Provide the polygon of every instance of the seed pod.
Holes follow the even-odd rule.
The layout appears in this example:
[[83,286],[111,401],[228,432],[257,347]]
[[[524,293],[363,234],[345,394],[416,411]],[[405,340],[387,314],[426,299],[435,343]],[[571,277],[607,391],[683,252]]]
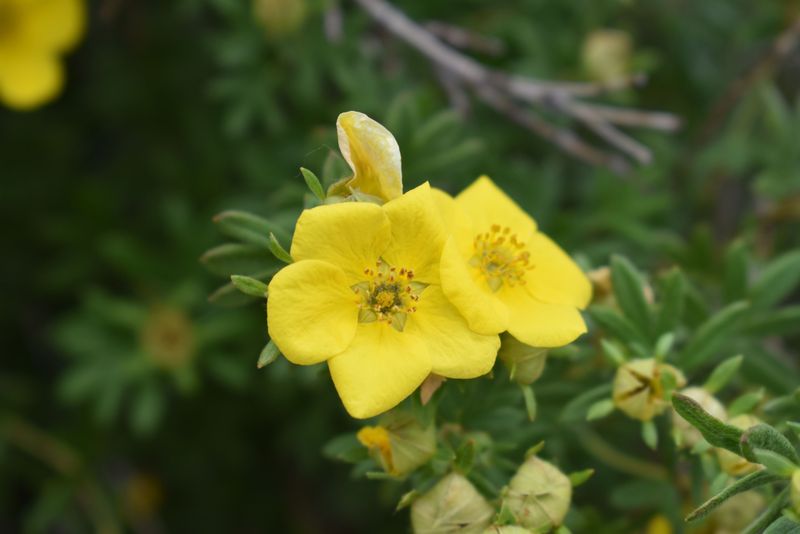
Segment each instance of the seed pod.
[[[724,405],[706,390],[700,387],[690,387],[680,391],[681,394],[687,396],[698,403],[704,410],[716,418],[723,421],[727,419],[727,413]],[[673,409],[672,414],[672,419],[674,427],[680,438],[680,447],[691,448],[703,439],[702,434],[682,417]]]
[[411,508],[411,517],[412,527],[415,534],[482,534],[489,525],[495,512],[493,508],[465,477],[457,473],[451,473],[442,479],[429,491],[414,502]]
[[385,472],[395,476],[403,476],[411,472],[428,462],[435,452],[435,429],[433,425],[422,427],[412,415],[402,412],[391,412],[382,418],[379,426],[362,428],[356,435],[360,442],[369,449],[371,455],[381,466]]
[[[741,476],[755,471],[761,468],[760,465],[749,462],[744,458],[729,451],[724,449],[717,449],[717,457],[721,468],[727,473],[734,476]],[[745,430],[762,423],[759,419],[754,416],[747,414],[742,414],[729,420],[728,424],[744,430]]]
[[687,381],[681,371],[670,365],[661,363],[652,358],[633,360],[619,367],[615,376],[612,395],[615,406],[632,418],[642,421],[648,421],[665,410],[668,405],[662,381],[662,375],[666,373],[672,374],[676,387],[683,387]]
[[503,503],[515,516],[519,525],[535,531],[548,531],[561,525],[570,505],[572,492],[572,487],[568,477],[553,465],[532,455],[521,466],[510,482],[508,487],[504,492]]
[[545,366],[547,354],[547,349],[529,346],[521,342],[509,334],[502,334],[502,343],[499,351],[498,356],[510,372],[514,381],[519,384],[523,385],[527,385],[531,384],[539,378],[543,372]]

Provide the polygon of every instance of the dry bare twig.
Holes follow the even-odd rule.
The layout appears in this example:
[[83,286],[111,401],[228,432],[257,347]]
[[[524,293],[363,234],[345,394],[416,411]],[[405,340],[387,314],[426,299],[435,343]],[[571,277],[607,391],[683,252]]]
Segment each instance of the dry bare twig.
[[[469,87],[478,99],[509,119],[552,143],[567,153],[585,162],[606,167],[620,173],[626,172],[631,167],[624,155],[641,164],[647,164],[653,159],[649,149],[622,131],[620,126],[672,131],[680,127],[680,119],[668,113],[615,107],[579,100],[643,84],[644,76],[638,75],[610,83],[592,83],[547,81],[511,74],[490,68],[443,42],[430,29],[415,22],[385,0],[353,0],[377,23],[421,53],[446,74],[439,79],[446,79],[449,85],[447,93],[452,94],[454,84]],[[531,109],[531,105],[563,114],[586,127],[605,142],[612,150],[595,147],[570,130],[553,125]],[[448,27],[448,42],[454,43],[452,27]],[[441,25],[434,28],[437,35],[443,34]],[[465,33],[459,37],[467,38]]]

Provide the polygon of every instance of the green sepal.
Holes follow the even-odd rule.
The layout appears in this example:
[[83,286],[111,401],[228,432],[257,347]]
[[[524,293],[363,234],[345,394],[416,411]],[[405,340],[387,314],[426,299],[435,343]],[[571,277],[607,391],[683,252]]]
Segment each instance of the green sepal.
[[703,436],[711,445],[726,449],[736,454],[741,455],[739,443],[744,431],[733,426],[724,423],[706,412],[696,401],[682,394],[676,393],[672,395],[672,403],[677,413],[700,431]]
[[595,471],[592,467],[584,470],[573,472],[568,475],[568,477],[573,488],[581,485],[590,479],[594,475]]
[[311,171],[301,166],[300,170],[302,174],[306,184],[310,190],[321,202],[325,202],[326,195],[323,187],[318,177]]
[[257,361],[257,368],[260,369],[274,362],[280,354],[279,350],[271,339],[265,346],[262,350]]
[[247,295],[262,298],[266,298],[268,293],[268,285],[254,278],[241,275],[231,275],[231,282],[238,290]]
[[758,463],[754,453],[754,449],[763,449],[774,452],[784,457],[795,464],[800,464],[800,457],[790,441],[781,433],[771,426],[766,424],[760,424],[750,428],[744,432],[740,439],[741,455],[749,461]]
[[294,261],[291,256],[280,243],[274,234],[275,233],[269,233],[269,242],[268,247],[270,251],[277,258],[285,263],[290,264]]

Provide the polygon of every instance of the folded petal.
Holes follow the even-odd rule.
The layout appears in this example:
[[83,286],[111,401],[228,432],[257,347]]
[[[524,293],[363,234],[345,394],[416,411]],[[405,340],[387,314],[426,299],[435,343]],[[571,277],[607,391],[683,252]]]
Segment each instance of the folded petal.
[[291,255],[296,261],[315,259],[326,261],[341,268],[348,276],[351,285],[364,279],[364,269],[374,267],[389,243],[391,235],[389,221],[380,206],[371,203],[355,202],[344,202],[339,204],[325,205],[303,211],[298,220],[291,247]]
[[439,287],[434,285],[425,289],[418,303],[416,312],[409,317],[406,330],[409,335],[419,336],[427,346],[432,364],[432,372],[442,376],[453,378],[474,378],[488,373],[493,367],[500,344],[498,335],[484,335],[476,333],[470,329],[466,321],[452,304],[447,299]]
[[269,335],[287,359],[296,364],[307,365],[318,363],[344,351],[353,340],[358,322],[358,312],[357,299],[344,272],[339,268],[329,263],[317,260],[305,260],[288,265],[275,275],[269,285],[267,309]]
[[482,176],[458,195],[455,200],[472,221],[474,228],[479,232],[486,232],[494,225],[510,228],[512,233],[523,239],[535,231],[536,227],[536,222],[487,177]]
[[459,251],[454,238],[450,238],[445,244],[440,262],[441,287],[446,296],[465,318],[470,328],[479,334],[497,334],[507,329],[509,315],[507,306],[491,291],[482,275],[474,268],[469,265],[467,261]]
[[444,227],[431,195],[429,183],[424,184],[385,204],[383,208],[391,224],[391,243],[383,255],[384,259],[394,266],[414,269],[415,280],[426,283],[437,283],[439,278],[439,262],[446,236]]
[[350,415],[356,418],[368,418],[384,412],[396,406],[416,389],[425,379],[431,371],[431,364],[428,350],[423,340],[416,336],[395,330],[391,325],[377,322],[360,324],[351,345],[343,352],[327,361],[337,391]]
[[24,49],[10,51],[3,50],[0,56],[0,100],[10,107],[20,110],[29,110],[44,104],[51,100],[60,93],[63,83],[63,69],[57,57],[50,53]]
[[352,189],[389,201],[402,195],[402,182],[401,159],[399,147],[394,137],[386,128],[363,113],[351,111],[339,115],[337,122],[338,141],[341,153],[355,174],[347,185]]
[[84,33],[85,25],[85,2],[81,0],[36,0],[25,3],[21,10],[23,14],[21,28],[22,36],[29,45],[41,50],[51,52],[64,52],[74,47]]
[[545,303],[531,297],[526,291],[519,287],[499,290],[499,296],[508,307],[509,313],[509,333],[522,342],[528,345],[545,348],[558,347],[569,344],[586,331],[586,326],[580,313],[574,305]]
[[534,232],[527,243],[531,258],[532,269],[528,271],[526,278],[526,286],[533,297],[543,302],[557,304],[568,304],[581,309],[585,308],[591,299],[592,291],[591,283],[578,266],[560,247],[544,234],[540,232]]

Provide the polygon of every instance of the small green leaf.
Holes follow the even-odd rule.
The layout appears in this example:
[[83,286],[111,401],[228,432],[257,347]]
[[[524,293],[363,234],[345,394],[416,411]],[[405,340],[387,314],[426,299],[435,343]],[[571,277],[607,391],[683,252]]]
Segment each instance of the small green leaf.
[[732,304],[713,315],[699,327],[685,348],[680,359],[682,369],[687,370],[692,369],[706,362],[728,339],[748,310],[750,304],[741,301]]
[[740,429],[722,422],[706,412],[696,401],[682,394],[676,393],[672,395],[672,404],[678,414],[700,431],[703,436],[711,445],[723,448],[740,456],[739,441],[744,432]]
[[764,511],[749,525],[742,531],[742,534],[763,534],[765,530],[770,525],[781,515],[781,511],[787,503],[789,490],[787,487],[771,500]]
[[738,370],[743,360],[743,355],[738,355],[727,359],[718,365],[713,371],[703,386],[705,390],[712,394],[716,393],[724,387],[731,380]]
[[330,459],[351,463],[356,463],[368,458],[368,450],[361,444],[353,433],[347,433],[330,439],[324,446],[322,450],[323,455]]
[[293,262],[291,255],[285,250],[276,237],[273,233],[270,233],[269,238],[269,249],[275,257],[285,263],[289,264]]
[[208,269],[216,274],[228,277],[233,274],[239,274],[252,275],[269,269],[274,263],[267,249],[259,245],[232,243],[228,243],[210,249],[201,256],[200,260]]
[[794,431],[796,435],[800,438],[800,422],[795,422],[789,421],[786,423],[788,427]]
[[589,468],[584,470],[571,473],[568,476],[570,482],[573,487],[577,487],[581,485],[594,475],[595,469]]
[[800,322],[800,305],[795,305],[773,311],[769,310],[757,314],[753,314],[748,320],[744,330],[749,334],[761,336],[784,335],[795,333]]
[[758,462],[753,451],[756,449],[763,449],[774,452],[785,457],[792,462],[796,464],[800,464],[800,457],[791,442],[781,433],[771,426],[766,424],[760,424],[746,430],[740,439],[741,455],[751,462]]
[[735,495],[761,486],[779,481],[781,478],[766,471],[758,471],[747,475],[739,479],[703,504],[686,517],[687,522],[695,521],[703,518],[727,500]]
[[611,274],[613,290],[617,301],[624,314],[632,323],[636,324],[641,332],[648,337],[651,325],[651,309],[645,297],[643,287],[644,285],[640,276],[633,265],[625,257],[614,255],[611,260]]
[[682,272],[676,267],[662,280],[658,310],[656,316],[656,325],[655,332],[657,336],[674,330],[679,323],[683,313],[684,301],[684,280]]
[[614,411],[614,404],[612,399],[603,399],[592,404],[587,411],[586,418],[587,421],[591,421],[606,417]]
[[247,295],[255,297],[267,298],[268,286],[264,283],[254,278],[240,275],[231,275],[231,282],[238,290]]
[[748,286],[748,263],[749,261],[746,244],[740,240],[736,240],[728,249],[725,256],[724,277],[724,292],[727,302],[732,302],[738,300],[742,300],[746,297]]
[[529,385],[521,385],[520,388],[522,392],[529,421],[532,422],[536,419],[537,409],[537,404],[533,388]]
[[642,424],[642,436],[643,440],[648,447],[654,450],[658,449],[657,448],[658,442],[658,435],[657,428],[654,422],[652,421],[647,421]]
[[591,404],[600,399],[608,396],[611,392],[612,387],[610,383],[605,383],[594,387],[582,393],[567,403],[560,415],[560,420],[565,423],[582,421],[585,420],[587,410]]
[[664,360],[671,350],[674,344],[675,338],[674,333],[668,332],[661,335],[657,341],[655,347],[654,354],[655,358],[660,361]]
[[763,399],[765,390],[761,389],[757,391],[744,394],[735,399],[728,408],[728,413],[729,417],[735,417],[735,416],[751,412]]
[[768,526],[766,530],[763,531],[763,534],[800,534],[800,520],[796,515],[791,519],[784,509],[784,516],[777,519]]
[[408,507],[420,496],[420,492],[415,489],[404,493],[399,500],[397,505],[395,509],[395,512],[399,511]]
[[627,362],[627,358],[617,343],[604,338],[603,337],[600,341],[603,352],[615,366],[620,366]]
[[638,343],[644,346],[651,344],[633,323],[613,309],[607,306],[599,305],[594,305],[588,309],[589,315],[602,327],[610,333],[621,340],[628,343]]
[[474,439],[468,439],[462,443],[456,451],[456,455],[454,463],[454,468],[461,473],[465,475],[469,474],[471,472],[474,465],[476,454],[476,449]]
[[753,286],[750,295],[754,307],[767,308],[777,303],[787,296],[800,282],[800,250],[795,250],[781,256],[769,263]]
[[531,447],[526,451],[524,456],[526,459],[530,457],[539,453],[543,449],[545,445],[545,441],[543,440],[537,443]]
[[311,191],[320,201],[324,201],[326,196],[322,185],[320,181],[316,175],[311,171],[305,168],[301,167],[300,170],[306,183],[308,187]]
[[262,350],[257,361],[257,368],[260,369],[274,362],[280,354],[279,350],[271,339],[267,344]]
[[700,439],[692,448],[690,452],[695,455],[702,454],[712,449],[712,446],[704,439]]
[[277,226],[266,219],[248,212],[233,210],[228,210],[217,215],[212,219],[222,233],[230,237],[246,243],[263,246],[268,245],[269,239],[269,233],[273,232],[279,234],[284,234]]
[[799,467],[780,454],[765,449],[755,448],[753,454],[759,464],[763,465],[768,471],[783,478],[789,478]]

